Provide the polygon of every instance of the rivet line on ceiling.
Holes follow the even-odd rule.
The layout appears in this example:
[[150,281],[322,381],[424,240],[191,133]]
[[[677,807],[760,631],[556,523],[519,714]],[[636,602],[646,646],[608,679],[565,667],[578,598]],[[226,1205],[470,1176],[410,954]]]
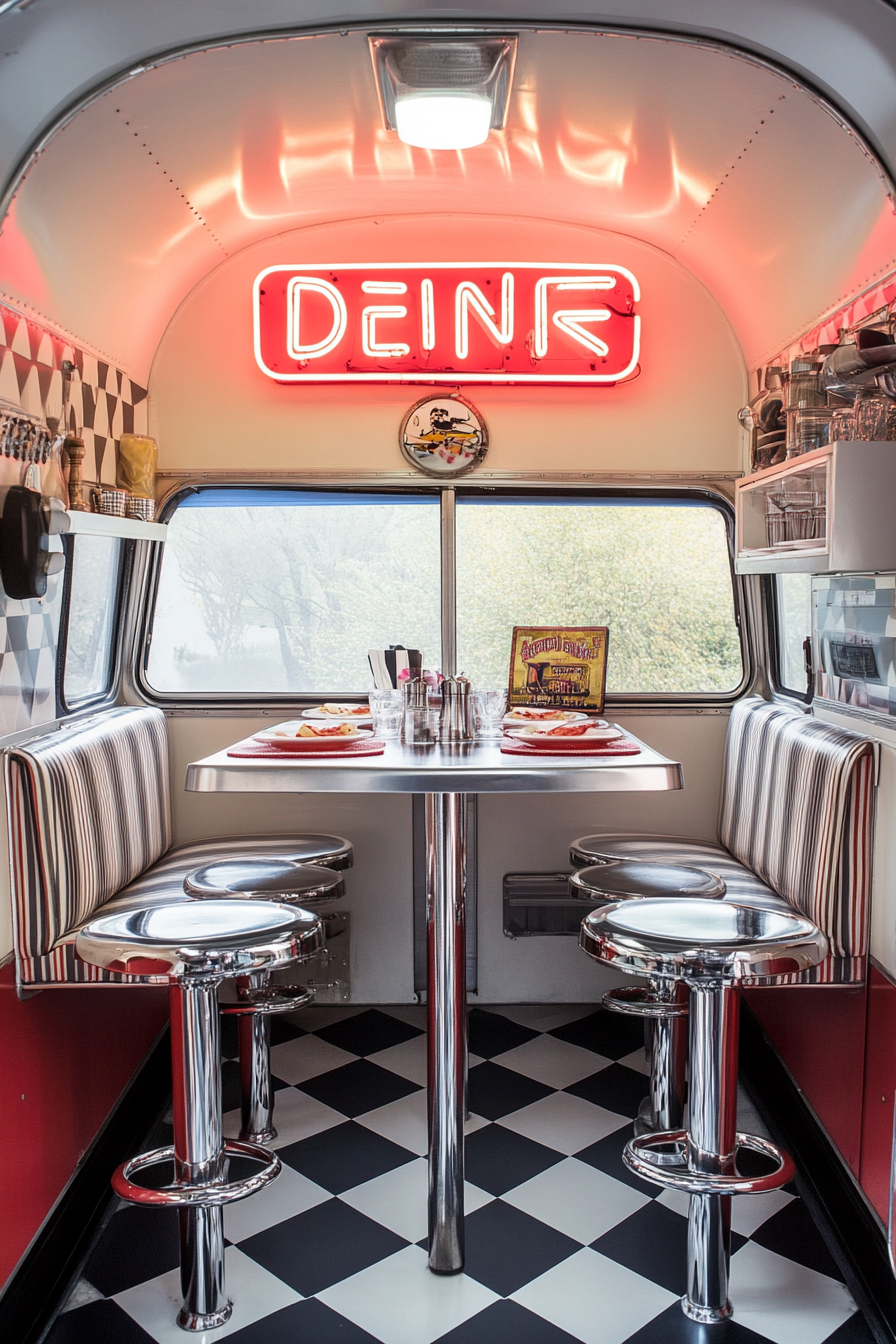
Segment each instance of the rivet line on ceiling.
[[[766,124],[766,119],[762,118],[735,161],[731,163],[728,171],[723,176],[695,217],[677,245],[677,249],[683,247],[690,235],[714,201],[737,166],[737,163],[741,161]],[[776,108],[769,109],[768,116],[773,116]],[[787,95],[779,95],[779,101],[783,101]]]
[[[140,141],[141,147],[159,168],[163,176],[185,203],[187,207],[202,227],[206,229],[209,235],[225,255],[229,255],[225,247],[214,231],[198,210],[193,206],[186,194],[181,190],[160,160],[155,158],[154,151],[144,142]],[[140,140],[140,132],[132,131],[133,138]],[[116,114],[121,115],[121,108],[115,108]],[[124,125],[130,129],[130,122],[125,120]]]

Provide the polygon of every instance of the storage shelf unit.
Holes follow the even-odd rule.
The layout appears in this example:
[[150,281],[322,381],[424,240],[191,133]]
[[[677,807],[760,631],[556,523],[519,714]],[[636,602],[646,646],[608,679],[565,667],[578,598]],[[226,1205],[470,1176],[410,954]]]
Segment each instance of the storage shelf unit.
[[100,536],[164,542],[167,534],[167,524],[151,523],[108,515],[83,512],[67,512],[70,524],[68,529],[69,534]]
[[896,565],[896,443],[837,442],[736,481],[735,572],[739,573],[805,572],[810,573],[892,571]]

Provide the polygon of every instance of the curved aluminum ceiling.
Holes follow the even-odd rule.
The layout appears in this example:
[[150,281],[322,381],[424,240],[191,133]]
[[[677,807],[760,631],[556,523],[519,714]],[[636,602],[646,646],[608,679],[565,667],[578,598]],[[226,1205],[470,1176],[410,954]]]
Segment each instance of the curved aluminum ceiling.
[[[523,29],[508,127],[481,149],[447,156],[409,150],[381,128],[363,26],[319,36],[241,42],[164,61],[95,98],[48,142],[20,188],[0,238],[0,296],[88,342],[139,377],[145,377],[161,333],[184,293],[226,257],[271,233],[343,219],[443,212],[545,218],[631,233],[673,254],[711,289],[728,313],[749,361],[759,361],[812,325],[836,300],[848,298],[896,263],[896,226],[877,166],[856,136],[791,79],[729,51],[685,42],[595,32]],[[135,6],[99,0],[32,0],[26,9],[1,9],[0,49],[14,52],[0,68],[0,153],[9,167],[60,108],[112,73],[155,51],[209,39],[244,26],[249,8],[222,1]],[[896,147],[896,14],[878,0],[772,5],[678,2],[618,6],[622,13],[597,15],[585,5],[567,6],[569,19],[612,22],[677,24],[769,52],[802,69],[881,144]],[[324,7],[259,1],[250,8],[256,28],[310,19]],[[507,27],[538,14],[533,5],[518,3],[489,9]],[[449,9],[431,4],[427,19],[482,20],[485,8]],[[342,6],[347,20],[385,18],[369,6]],[[419,12],[398,3],[387,10],[392,22]]]

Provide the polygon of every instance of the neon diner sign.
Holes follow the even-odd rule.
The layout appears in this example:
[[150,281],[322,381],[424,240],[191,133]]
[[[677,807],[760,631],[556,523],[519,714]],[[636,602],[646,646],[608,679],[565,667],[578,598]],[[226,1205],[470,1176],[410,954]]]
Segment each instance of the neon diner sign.
[[614,384],[631,377],[637,371],[640,349],[639,285],[633,273],[620,266],[595,263],[408,263],[404,264],[280,265],[266,268],[256,277],[253,290],[254,352],[259,369],[274,381],[292,383],[365,382]]

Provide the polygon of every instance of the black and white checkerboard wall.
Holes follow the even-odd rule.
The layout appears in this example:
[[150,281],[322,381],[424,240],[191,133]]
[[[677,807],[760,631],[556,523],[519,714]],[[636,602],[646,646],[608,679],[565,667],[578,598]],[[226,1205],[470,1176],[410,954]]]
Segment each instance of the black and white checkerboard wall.
[[62,406],[62,363],[67,360],[73,362],[76,371],[72,380],[67,430],[82,434],[85,444],[84,477],[114,485],[116,446],[122,432],[146,433],[146,390],[131,380],[125,373],[0,303],[0,397],[46,419],[52,428],[57,428]]
[[[130,380],[124,373],[0,303],[0,399],[44,419],[56,430],[61,413],[63,388],[62,365],[66,359],[74,364],[67,428],[83,435],[86,449],[84,477],[114,484],[116,443],[122,432],[146,432],[146,390]],[[56,665],[62,576],[51,580],[46,597],[40,601],[14,601],[0,589],[0,737],[48,721],[56,716]],[[3,463],[2,485],[16,484],[24,476],[25,464],[11,460]]]

